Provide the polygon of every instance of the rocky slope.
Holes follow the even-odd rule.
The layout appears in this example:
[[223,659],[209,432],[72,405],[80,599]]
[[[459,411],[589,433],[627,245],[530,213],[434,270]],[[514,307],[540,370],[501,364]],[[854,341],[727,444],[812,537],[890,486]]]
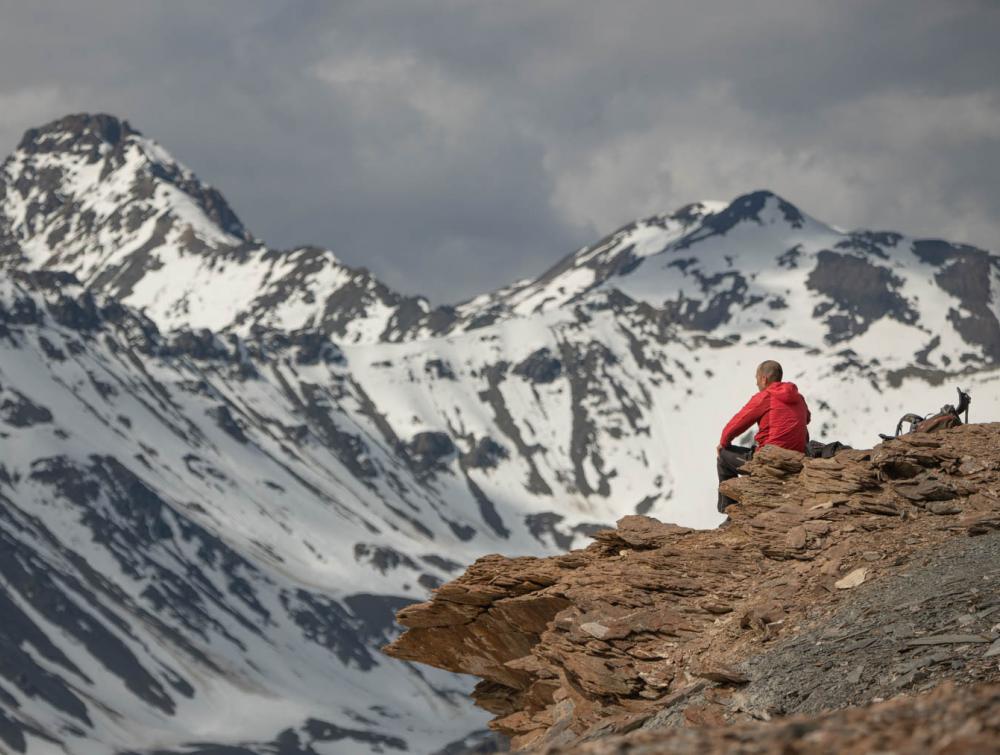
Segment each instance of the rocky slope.
[[564,257],[542,275],[457,304],[433,308],[420,297],[394,292],[367,271],[347,267],[325,248],[269,249],[244,226],[223,196],[126,122],[112,116],[82,114],[31,129],[0,169],[0,403],[2,534],[9,553],[0,594],[17,620],[0,632],[0,652],[19,661],[0,667],[0,737],[8,750],[38,749],[45,740],[70,753],[211,751],[212,745],[255,751],[295,746],[320,752],[425,751],[460,740],[486,720],[467,703],[465,680],[389,660],[375,651],[398,632],[390,617],[484,553],[559,554],[628,513],[699,527],[717,525],[712,449],[724,419],[749,395],[754,364],[778,356],[812,402],[815,435],[863,446],[907,411],[930,411],[952,396],[957,381],[973,391],[973,417],[999,416],[996,322],[1000,309],[1000,258],[987,251],[887,232],[840,232],[764,190],[721,203],[702,202],[626,225],[594,244]]
[[947,684],[926,695],[900,697],[889,701],[813,717],[797,716],[768,723],[756,723],[721,727],[705,726],[638,733],[594,743],[583,744],[572,751],[584,755],[651,755],[655,753],[698,754],[784,755],[801,752],[821,755],[885,752],[913,755],[972,753],[985,755],[996,752],[1000,728],[1000,685],[988,684],[956,688]]
[[[735,500],[731,523],[717,531],[692,531],[645,517],[627,516],[585,549],[543,559],[488,556],[478,560],[460,578],[437,589],[431,601],[402,609],[397,618],[408,630],[385,649],[388,655],[482,677],[473,698],[496,718],[491,725],[512,738],[513,747],[578,752],[581,742],[595,741],[585,752],[719,751],[753,739],[746,752],[777,752],[810,734],[824,752],[864,743],[917,752],[926,741],[942,752],[949,741],[988,742],[1000,723],[990,706],[1000,687],[938,688],[945,680],[965,685],[1000,681],[1000,424],[966,426],[931,435],[911,434],[866,450],[844,450],[831,459],[812,459],[766,446],[750,464],[750,475],[725,484]],[[784,724],[786,715],[824,713],[931,690],[936,694],[862,712],[854,711]],[[907,720],[937,709],[950,711],[952,727],[927,723],[909,733]],[[619,741],[613,737],[637,730],[644,732]]]

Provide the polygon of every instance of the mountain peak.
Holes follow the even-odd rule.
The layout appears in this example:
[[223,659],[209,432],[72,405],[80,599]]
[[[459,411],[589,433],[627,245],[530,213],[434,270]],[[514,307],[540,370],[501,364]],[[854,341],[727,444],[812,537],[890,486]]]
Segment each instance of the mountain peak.
[[724,225],[730,227],[741,221],[751,220],[762,223],[761,213],[768,207],[772,207],[778,210],[786,222],[796,228],[801,228],[804,222],[804,217],[800,210],[791,203],[773,192],[765,189],[760,189],[736,197],[725,210],[714,214],[714,219],[709,224],[714,227]]
[[0,265],[8,268],[60,270],[74,274],[84,286],[145,310],[165,329],[186,326],[214,328],[264,326],[288,329],[311,327],[331,332],[348,341],[379,336],[401,308],[412,318],[423,316],[426,305],[393,292],[367,271],[346,268],[326,248],[298,247],[285,251],[270,249],[251,235],[221,193],[203,181],[155,141],[143,135],[126,120],[105,113],[68,115],[26,132],[18,149],[0,165]]
[[[136,237],[146,222],[160,220],[159,235],[165,234],[167,224],[177,224],[179,234],[188,226],[199,239],[186,245],[192,248],[235,247],[253,240],[225,199],[154,141],[144,136],[126,120],[107,113],[78,113],[65,116],[26,131],[16,151],[3,163],[0,181],[7,186],[0,212],[16,232],[17,257],[50,266],[61,260],[87,281],[86,268],[104,263],[117,249],[142,243]],[[97,243],[98,230],[104,229],[105,242]]]
[[33,154],[59,152],[82,153],[101,149],[101,145],[115,147],[125,142],[128,138],[141,136],[140,132],[133,128],[128,121],[106,113],[78,113],[64,116],[39,127],[28,129],[23,136],[17,149]]

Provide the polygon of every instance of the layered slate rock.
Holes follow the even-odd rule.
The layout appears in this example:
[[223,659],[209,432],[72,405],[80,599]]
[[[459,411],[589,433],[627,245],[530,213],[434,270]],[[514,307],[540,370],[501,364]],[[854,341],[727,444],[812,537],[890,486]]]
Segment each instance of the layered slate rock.
[[[461,578],[438,589],[430,602],[405,607],[397,618],[409,630],[385,649],[392,656],[482,677],[473,699],[496,717],[490,725],[511,737],[514,749],[551,747],[573,752],[580,743],[643,728],[660,732],[678,727],[721,726],[775,718],[765,738],[793,737],[794,728],[779,729],[780,716],[866,704],[901,693],[932,689],[945,680],[1000,681],[995,657],[1000,651],[995,612],[1000,595],[1000,424],[966,426],[931,435],[910,434],[868,450],[843,450],[831,459],[808,459],[794,452],[765,446],[748,466],[749,474],[723,485],[738,504],[730,508],[731,522],[718,531],[694,531],[636,515],[621,519],[616,529],[597,532],[590,547],[547,559],[488,556],[475,562]],[[931,707],[957,705],[982,727],[975,706],[995,698],[997,688],[984,688],[964,698],[944,695]],[[855,742],[854,718],[848,717],[829,741]],[[722,740],[694,736],[689,741],[720,748]],[[825,719],[811,724],[819,730],[835,725]],[[594,752],[625,752],[597,746]],[[668,742],[689,742],[678,734]]]
[[758,721],[731,727],[704,725],[661,731],[645,731],[586,744],[573,748],[572,752],[584,755],[660,755],[667,752],[677,755],[725,755],[736,752],[752,755],[798,752],[825,753],[893,752],[930,754],[995,752],[1000,732],[1000,685],[992,684],[973,687],[958,687],[948,684],[926,696],[898,698],[894,700],[817,716],[798,716],[773,722]]

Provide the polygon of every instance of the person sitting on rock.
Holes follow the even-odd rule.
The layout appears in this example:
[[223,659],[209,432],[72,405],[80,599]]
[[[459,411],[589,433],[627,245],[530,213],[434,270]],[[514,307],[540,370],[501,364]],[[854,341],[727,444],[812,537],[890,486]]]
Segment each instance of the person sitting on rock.
[[[769,444],[804,453],[809,439],[807,425],[812,417],[803,397],[793,382],[782,382],[783,370],[777,361],[769,360],[759,364],[756,373],[756,383],[758,391],[728,423],[723,430],[717,450],[717,467],[719,483],[739,475],[739,469],[751,458],[755,449]],[[731,445],[732,441],[756,423],[758,427],[753,449]],[[720,512],[735,501],[719,491],[717,507]]]

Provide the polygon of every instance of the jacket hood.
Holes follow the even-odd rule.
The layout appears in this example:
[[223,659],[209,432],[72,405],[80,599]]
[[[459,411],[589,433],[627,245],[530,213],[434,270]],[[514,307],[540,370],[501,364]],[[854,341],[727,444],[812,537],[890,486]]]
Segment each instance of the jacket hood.
[[772,397],[786,404],[794,404],[802,399],[795,384],[790,382],[778,382],[768,386],[766,390]]

